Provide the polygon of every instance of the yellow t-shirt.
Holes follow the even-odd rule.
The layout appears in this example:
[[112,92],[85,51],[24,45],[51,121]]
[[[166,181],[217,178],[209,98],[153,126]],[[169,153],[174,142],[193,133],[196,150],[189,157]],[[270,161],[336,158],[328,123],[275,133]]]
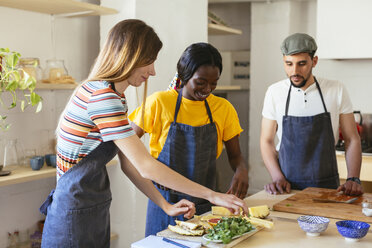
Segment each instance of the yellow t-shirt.
[[[165,143],[171,123],[173,122],[178,93],[175,89],[167,91],[156,92],[146,98],[146,106],[144,115],[144,127],[142,126],[142,105],[129,115],[129,120],[133,122],[147,133],[149,133],[150,137],[149,145],[151,154],[154,158],[158,157]],[[223,148],[223,141],[227,141],[240,134],[243,130],[240,125],[237,113],[232,104],[223,98],[210,94],[207,99],[212,115],[213,120],[217,128],[217,159],[221,153]],[[183,97],[177,119],[178,123],[186,124],[192,126],[201,126],[210,123],[204,101],[195,101],[187,99]]]

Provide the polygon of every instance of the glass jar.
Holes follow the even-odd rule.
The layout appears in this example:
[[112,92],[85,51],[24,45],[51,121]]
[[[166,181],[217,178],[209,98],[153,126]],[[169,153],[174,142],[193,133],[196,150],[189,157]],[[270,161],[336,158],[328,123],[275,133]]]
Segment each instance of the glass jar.
[[62,79],[62,77],[68,75],[67,69],[66,68],[64,64],[64,60],[61,60],[54,59],[50,60],[47,60],[46,63],[46,67],[44,71],[44,75],[43,76],[44,80],[48,80],[52,83],[53,81],[57,81]]
[[40,60],[37,58],[21,58],[19,62],[19,69],[21,69],[21,73],[20,71],[22,78],[24,75],[24,73],[26,73],[31,76],[35,78],[37,82],[41,80],[42,78],[42,69],[40,66]]

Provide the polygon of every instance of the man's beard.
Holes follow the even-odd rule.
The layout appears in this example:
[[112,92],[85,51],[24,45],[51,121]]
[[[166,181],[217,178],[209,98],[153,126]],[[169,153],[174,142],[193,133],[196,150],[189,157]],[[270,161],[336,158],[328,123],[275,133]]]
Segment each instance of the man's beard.
[[[305,85],[307,81],[308,80],[303,77],[305,79],[299,84],[298,85],[294,84],[292,80],[291,79],[292,76],[290,77],[289,78],[291,83],[293,87],[300,88],[302,88],[304,85],[305,87]],[[293,75],[294,76],[301,77],[303,76],[296,75]]]

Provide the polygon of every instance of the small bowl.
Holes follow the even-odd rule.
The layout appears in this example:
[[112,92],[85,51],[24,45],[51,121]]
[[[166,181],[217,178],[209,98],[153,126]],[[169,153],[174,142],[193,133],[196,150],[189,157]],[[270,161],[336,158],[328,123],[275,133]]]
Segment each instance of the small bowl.
[[48,154],[46,155],[45,156],[45,161],[47,165],[47,166],[56,167],[56,154]]
[[305,231],[308,236],[319,236],[321,232],[324,232],[327,228],[329,223],[329,219],[324,217],[318,216],[312,216],[306,215],[308,216],[300,216],[297,220],[300,227],[303,231]]
[[336,222],[337,229],[340,234],[345,237],[345,240],[350,241],[357,241],[362,238],[366,235],[369,229],[370,225],[367,223],[359,221],[345,220],[344,221],[340,221]]
[[43,167],[44,161],[44,157],[42,156],[35,156],[30,159],[30,165],[33,171],[34,170],[39,170]]

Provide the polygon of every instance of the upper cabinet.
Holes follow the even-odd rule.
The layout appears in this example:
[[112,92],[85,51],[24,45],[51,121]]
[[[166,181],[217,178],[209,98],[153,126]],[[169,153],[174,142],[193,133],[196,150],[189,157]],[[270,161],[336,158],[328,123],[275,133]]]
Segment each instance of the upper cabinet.
[[372,32],[370,32],[372,21],[372,17],[371,13],[372,7],[372,1],[368,0],[317,0],[317,30],[318,56],[323,59],[372,59]]
[[119,12],[114,9],[105,7],[98,5],[82,2],[74,0],[0,0],[0,6],[13,8],[42,13],[55,15],[70,16],[72,17],[105,15],[110,14],[115,14]]

